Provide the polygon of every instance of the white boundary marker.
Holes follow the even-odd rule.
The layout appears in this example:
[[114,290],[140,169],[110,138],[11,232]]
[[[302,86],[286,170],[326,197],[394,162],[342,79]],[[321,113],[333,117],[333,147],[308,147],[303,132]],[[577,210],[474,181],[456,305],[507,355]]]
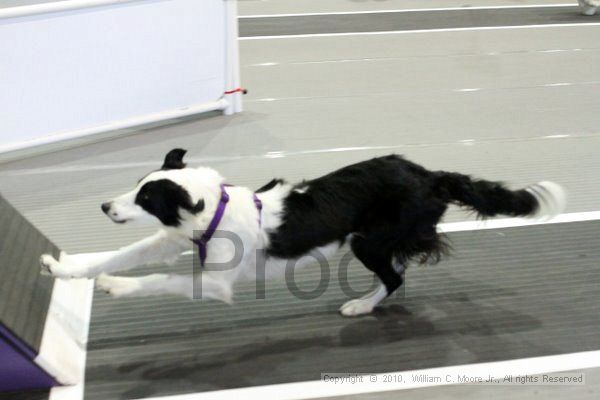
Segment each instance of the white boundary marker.
[[[91,314],[94,280],[56,280],[48,317],[39,354],[35,361],[54,375],[59,377],[59,381],[67,386],[53,387],[50,392],[49,400],[74,400],[83,398],[84,379],[86,359],[86,346]],[[38,361],[52,360],[55,368],[49,370],[47,362],[43,363]],[[71,319],[70,325],[76,322],[77,326],[65,327],[65,319]],[[74,327],[77,331],[73,332]]]
[[[83,399],[84,394],[85,370],[87,350],[86,349],[90,323],[94,289],[94,280],[82,279],[62,280],[56,279],[38,359],[47,359],[60,366],[60,373],[64,375],[65,369],[68,374],[64,379],[57,379],[62,383],[70,386],[61,386],[52,388],[48,400],[74,400]],[[80,256],[85,258],[85,253]]]
[[390,31],[376,31],[354,32],[328,33],[305,34],[287,35],[257,36],[251,36],[241,37],[237,40],[256,40],[279,39],[305,38],[318,37],[333,37],[356,36],[392,35],[397,34],[412,34],[440,32],[482,31],[495,30],[518,29],[552,28],[557,27],[579,27],[600,26],[600,22],[591,22],[589,23],[575,23],[553,24],[524,25],[504,26],[476,27],[449,28],[429,29],[402,30]]
[[438,231],[444,233],[483,230],[507,228],[552,224],[590,221],[596,220],[600,220],[600,211],[592,211],[588,212],[565,213],[548,220],[541,220],[521,218],[509,218],[469,221],[444,223],[438,224]]
[[545,8],[556,7],[575,7],[579,5],[576,3],[562,3],[560,4],[543,4],[521,5],[503,5],[493,6],[453,7],[431,8],[407,9],[374,10],[360,11],[319,12],[311,13],[295,13],[273,14],[244,15],[237,17],[240,19],[263,18],[293,17],[312,16],[345,15],[368,14],[395,13],[421,12],[436,11],[459,11],[482,10],[507,9]]
[[[336,383],[321,381],[309,381],[244,388],[152,398],[146,400],[232,400],[245,399],[278,400],[296,400],[359,394],[421,388],[453,384],[442,381],[438,383],[424,382],[413,382],[413,374],[433,376],[455,376],[459,375],[490,377],[494,379],[502,379],[506,376],[516,376],[533,375],[600,367],[600,350],[585,352],[484,363],[464,365],[370,375],[376,377],[377,381],[373,383],[368,378],[359,383]],[[391,374],[401,377],[401,382],[385,382],[383,377]]]
[[[89,330],[94,290],[94,280],[82,279],[61,280],[55,279],[54,286],[39,353],[34,361],[61,383],[68,386],[60,386],[52,388],[48,400],[74,400],[83,399],[84,391],[84,379],[86,359],[86,348]],[[85,259],[86,253],[76,256]]]

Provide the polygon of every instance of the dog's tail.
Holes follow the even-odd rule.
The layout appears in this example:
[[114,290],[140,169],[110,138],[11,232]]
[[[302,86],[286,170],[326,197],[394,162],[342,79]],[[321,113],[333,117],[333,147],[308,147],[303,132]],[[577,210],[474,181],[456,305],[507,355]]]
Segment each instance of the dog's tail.
[[447,201],[471,208],[483,217],[492,217],[497,215],[520,216],[525,216],[533,218],[551,218],[561,213],[566,205],[566,193],[561,186],[553,182],[545,181],[534,184],[522,189],[513,191],[508,189],[498,182],[474,179],[468,176],[457,173],[442,172],[436,172],[435,190]]

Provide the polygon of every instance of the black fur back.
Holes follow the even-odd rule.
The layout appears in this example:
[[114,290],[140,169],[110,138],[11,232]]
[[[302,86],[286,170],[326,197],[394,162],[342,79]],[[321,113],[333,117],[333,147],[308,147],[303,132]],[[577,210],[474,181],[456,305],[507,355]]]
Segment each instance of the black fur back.
[[[474,180],[464,175],[440,171],[432,172],[397,155],[391,155],[369,160],[345,167],[322,177],[297,184],[284,201],[282,223],[276,230],[269,232],[270,240],[267,255],[283,258],[293,258],[301,256],[313,249],[337,241],[342,245],[350,233],[357,238],[362,238],[382,254],[391,254],[397,262],[404,263],[412,259],[422,262],[436,262],[447,252],[448,246],[442,237],[437,233],[436,226],[446,210],[449,202],[454,202],[470,207],[485,216],[500,214],[521,215],[532,213],[536,208],[536,199],[524,190],[513,192],[494,182]],[[263,190],[271,189],[268,184]]]

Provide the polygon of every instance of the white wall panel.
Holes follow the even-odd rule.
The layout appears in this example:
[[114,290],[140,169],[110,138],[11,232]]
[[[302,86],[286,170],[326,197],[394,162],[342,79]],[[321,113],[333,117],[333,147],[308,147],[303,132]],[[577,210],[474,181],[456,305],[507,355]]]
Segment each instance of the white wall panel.
[[[61,138],[105,130],[111,126],[122,127],[173,115],[224,107],[228,104],[221,99],[227,85],[227,35],[226,0],[168,0],[106,1],[88,1],[93,6],[19,16],[17,8],[0,10],[0,152]],[[80,0],[61,3],[81,3],[85,6],[86,1]]]

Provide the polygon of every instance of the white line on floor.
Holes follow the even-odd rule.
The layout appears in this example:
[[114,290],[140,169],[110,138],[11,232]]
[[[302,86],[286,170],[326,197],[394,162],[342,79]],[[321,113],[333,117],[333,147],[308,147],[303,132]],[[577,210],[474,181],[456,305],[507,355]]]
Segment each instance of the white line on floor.
[[561,4],[546,4],[524,5],[510,5],[488,6],[478,6],[431,8],[409,9],[374,10],[362,11],[350,11],[328,12],[302,13],[267,14],[251,15],[244,15],[237,17],[240,19],[263,18],[291,17],[302,16],[318,16],[341,15],[369,14],[392,13],[422,12],[435,11],[459,11],[482,10],[505,9],[543,8],[554,7],[573,7],[577,6],[577,3],[563,3]]
[[[586,82],[563,82],[523,86],[503,86],[494,87],[480,88],[430,89],[429,91],[464,93],[484,91],[515,90],[564,87],[573,86],[600,85],[600,81],[588,81]],[[271,97],[267,98],[258,98],[246,100],[246,103],[268,102],[306,100],[323,99],[332,99],[358,97],[393,95],[398,94],[400,90],[394,91],[359,93],[331,94],[316,96],[318,95],[308,96],[284,97],[275,98]]]
[[482,53],[442,53],[423,55],[409,55],[393,57],[373,57],[361,58],[333,59],[318,61],[295,61],[273,62],[256,63],[243,65],[242,68],[255,67],[267,67],[291,65],[333,64],[338,63],[373,62],[399,61],[404,60],[418,58],[422,59],[427,58],[449,58],[472,57],[496,56],[519,55],[558,53],[575,52],[598,52],[600,49],[596,48],[564,48],[560,49],[542,49],[538,50],[534,49],[528,50],[481,52]]
[[350,32],[334,33],[299,34],[293,35],[252,36],[244,37],[240,37],[239,40],[257,40],[280,39],[323,37],[365,36],[370,35],[383,35],[402,34],[413,33],[418,34],[422,33],[445,32],[476,31],[498,30],[509,29],[524,29],[547,28],[580,27],[599,26],[600,22],[591,22],[589,23],[575,23],[553,24],[526,25],[504,26],[476,27],[450,28],[429,29],[407,30],[385,31]]
[[[344,152],[367,151],[383,150],[388,151],[397,151],[408,148],[434,147],[460,145],[487,144],[501,142],[520,142],[551,139],[560,140],[569,138],[576,139],[594,139],[598,137],[597,131],[589,134],[553,134],[549,135],[515,138],[493,138],[482,140],[464,139],[451,142],[427,143],[409,143],[398,145],[362,146],[315,149],[292,151],[273,151],[262,154],[251,155],[191,157],[185,160],[190,164],[199,165],[240,160],[259,160],[318,154],[324,154]],[[0,176],[16,176],[39,175],[71,173],[91,171],[119,170],[130,168],[154,168],[163,162],[159,159],[147,161],[134,161],[126,163],[118,163],[75,165],[56,167],[49,167],[31,168],[0,171]]]
[[[568,371],[600,367],[600,351],[583,352],[558,355],[474,364],[379,374],[370,375],[361,382],[332,383],[321,380],[280,384],[197,393],[152,398],[146,400],[231,400],[243,399],[280,400],[312,399],[317,398],[420,388],[453,384],[454,382],[447,383],[444,378],[438,382],[419,382],[412,378],[416,375],[421,375],[442,377],[462,375],[470,376],[489,377],[502,380],[506,376],[527,376],[564,371]],[[383,377],[393,375],[399,378],[385,382]],[[319,371],[317,366],[316,375],[326,371]],[[370,377],[375,377],[376,381],[372,382]]]
[[591,211],[587,212],[565,213],[548,220],[539,220],[520,218],[508,218],[473,221],[451,222],[438,224],[438,231],[446,233],[468,231],[496,229],[539,225],[578,222],[600,220],[600,211]]

